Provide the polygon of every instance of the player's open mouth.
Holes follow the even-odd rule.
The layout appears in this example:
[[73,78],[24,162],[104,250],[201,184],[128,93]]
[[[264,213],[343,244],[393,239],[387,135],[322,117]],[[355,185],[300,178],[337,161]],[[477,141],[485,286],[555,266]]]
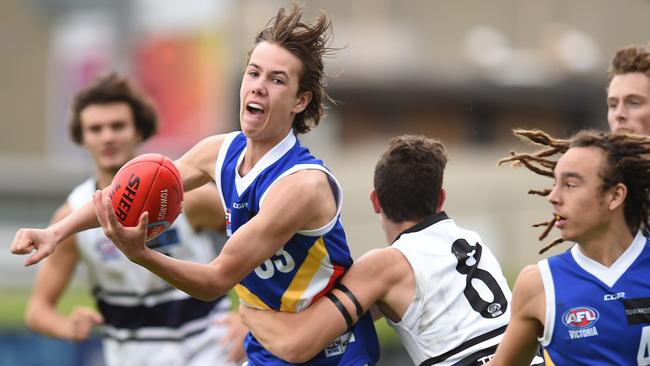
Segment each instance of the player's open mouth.
[[255,115],[259,115],[264,113],[264,107],[259,104],[255,103],[248,103],[246,106],[246,110],[250,113]]

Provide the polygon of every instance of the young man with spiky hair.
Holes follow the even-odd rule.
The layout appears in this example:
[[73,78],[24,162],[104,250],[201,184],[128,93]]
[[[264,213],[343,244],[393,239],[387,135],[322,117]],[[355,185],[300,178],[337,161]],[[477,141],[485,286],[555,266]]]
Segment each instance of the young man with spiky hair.
[[[102,325],[104,359],[107,365],[188,365],[193,366],[219,364],[234,365],[243,358],[243,339],[247,330],[236,318],[230,330],[214,323],[228,316],[230,302],[227,296],[208,302],[195,299],[172,287],[145,269],[129,261],[98,228],[81,232],[62,241],[58,248],[38,270],[25,314],[28,328],[45,335],[75,341],[87,339],[95,326]],[[53,221],[58,221],[75,209],[92,200],[95,190],[109,186],[120,167],[137,155],[138,146],[156,133],[158,119],[154,106],[135,85],[117,74],[110,74],[99,78],[76,94],[71,107],[70,133],[72,140],[87,150],[94,163],[96,174],[74,188],[65,202],[54,215]],[[183,212],[167,232],[147,244],[154,249],[175,258],[206,263],[216,256],[214,240],[208,231],[224,232],[223,214],[217,189],[211,184],[187,193]],[[75,307],[70,315],[57,311],[57,305],[78,264],[86,266],[98,311],[85,307]],[[237,336],[227,341],[228,331]]]
[[[215,299],[234,287],[243,302],[253,307],[298,313],[330,291],[353,262],[339,217],[341,205],[341,189],[331,172],[305,148],[299,144],[295,134],[307,132],[320,121],[326,97],[323,56],[330,51],[331,22],[323,12],[313,25],[301,22],[302,8],[295,5],[288,13],[283,8],[257,36],[247,62],[240,90],[240,124],[242,131],[209,137],[198,143],[176,162],[186,191],[214,181],[220,189],[229,238],[219,256],[207,265],[177,260],[152,251],[145,246],[148,214],[144,212],[136,228],[124,228],[116,219],[106,190],[95,193],[94,204],[87,205],[45,230],[21,229],[11,246],[14,253],[25,254],[37,250],[27,261],[27,265],[35,263],[53,251],[59,241],[77,231],[101,223],[106,234],[128,258],[146,268],[176,287],[199,299]],[[373,365],[378,359],[378,343],[371,318],[367,315],[353,327],[340,336],[307,363],[315,365]],[[245,344],[250,365],[284,365],[289,364],[266,351],[254,337],[249,336]]]
[[[415,365],[482,365],[491,358],[510,318],[510,291],[496,259],[477,233],[459,227],[442,209],[445,199],[445,191],[442,187],[447,158],[444,146],[439,141],[421,136],[405,135],[393,139],[375,167],[374,190],[369,194],[373,209],[380,217],[389,247],[371,251],[358,260],[329,295],[301,313],[294,314],[254,310],[240,306],[242,318],[257,338],[271,351],[297,362],[307,359],[321,347],[342,332],[364,312],[375,304],[396,331]],[[542,364],[539,357],[536,364]]]
[[617,51],[612,60],[608,75],[607,101],[608,109],[608,121],[611,131],[616,131],[620,129],[628,130],[637,134],[650,135],[650,52],[647,48],[636,46],[628,46]]
[[[547,225],[559,229],[561,237],[550,245],[570,240],[576,244],[568,251],[525,268],[518,277],[513,293],[512,318],[491,365],[525,365],[533,355],[539,341],[543,346],[546,365],[650,365],[650,282],[650,245],[639,229],[648,225],[648,210],[650,206],[650,137],[629,134],[583,131],[566,140],[556,139],[541,131],[517,130],[514,134],[546,148],[533,154],[515,154],[501,162],[518,162],[537,173],[554,178],[554,188],[533,192],[547,197],[553,209],[553,218]],[[549,158],[556,154],[562,154],[557,161]]]

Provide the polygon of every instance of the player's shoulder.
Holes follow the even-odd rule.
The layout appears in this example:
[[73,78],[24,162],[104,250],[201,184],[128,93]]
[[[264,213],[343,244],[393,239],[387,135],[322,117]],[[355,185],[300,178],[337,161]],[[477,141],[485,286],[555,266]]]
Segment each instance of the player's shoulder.
[[544,291],[543,281],[540,269],[536,263],[532,265],[528,265],[521,270],[517,278],[514,288],[514,292],[518,294],[518,296],[523,296],[527,298],[533,297]]
[[391,247],[385,247],[387,248],[372,249],[366,253],[356,261],[354,265],[360,268],[363,267],[370,271],[375,273],[379,276],[401,278],[404,272],[412,271],[412,268],[408,260],[401,251]]
[[278,180],[274,186],[275,190],[282,190],[291,195],[307,198],[319,198],[323,192],[330,192],[331,187],[326,173],[317,169],[301,169]]
[[225,134],[218,134],[209,136],[204,138],[197,143],[179,159],[174,163],[178,166],[195,166],[200,167],[206,171],[212,172],[214,168],[214,163],[217,159],[224,143],[230,136],[234,136],[234,133],[227,133]]

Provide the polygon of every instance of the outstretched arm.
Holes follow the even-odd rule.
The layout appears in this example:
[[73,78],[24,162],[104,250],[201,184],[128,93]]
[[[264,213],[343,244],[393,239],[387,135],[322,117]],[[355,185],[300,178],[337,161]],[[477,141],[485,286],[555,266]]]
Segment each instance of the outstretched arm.
[[539,345],[537,339],[543,333],[546,308],[546,299],[543,284],[538,266],[532,265],[523,269],[517,280],[513,291],[512,304],[512,316],[507,328],[503,339],[498,347],[494,358],[490,361],[489,365],[496,366],[504,365],[511,366],[525,366],[530,365],[538,350]]
[[[295,313],[255,310],[242,305],[240,311],[244,323],[248,325],[256,339],[268,350],[277,356],[290,362],[299,363],[309,360],[347,330],[347,325],[343,315],[329,298],[323,297],[302,312]],[[410,303],[414,289],[414,283],[408,283],[413,277],[412,270],[406,259],[396,250],[387,248],[370,251],[350,268],[341,281],[354,295],[360,304],[363,312],[367,311],[376,301],[392,308],[401,308],[400,304],[396,304],[392,297],[400,295],[405,303]],[[331,293],[338,298],[345,307],[353,322],[358,321],[355,304],[341,291],[335,288]]]
[[[25,264],[27,266],[35,264],[51,254],[61,241],[78,232],[99,226],[99,222],[94,211],[93,203],[91,202],[72,212],[63,219],[45,229],[19,229],[11,245],[11,253],[16,254],[29,254],[36,251],[26,259]],[[215,160],[224,137],[222,134],[206,138],[200,142],[180,159],[176,163],[183,180],[183,186],[186,191],[196,188],[210,181]],[[112,189],[110,185],[103,190],[103,194],[107,196]]]
[[[51,225],[45,229],[32,229],[24,228],[18,230],[14,239],[11,245],[11,252],[14,254],[29,254],[36,251],[25,260],[25,265],[29,266],[37,263],[52,253],[60,242],[64,240],[74,233],[98,226],[99,224],[95,215],[92,203],[89,203],[68,215],[63,219]],[[111,188],[109,185],[104,191],[108,194]]]
[[[86,339],[91,333],[92,329],[95,325],[103,323],[103,317],[95,310],[90,308],[76,307],[68,317],[57,310],[57,305],[61,296],[71,279],[78,260],[78,255],[73,238],[68,238],[61,243],[58,250],[49,257],[38,270],[26,310],[25,317],[27,326],[34,331],[48,336],[77,341]],[[70,212],[69,206],[66,204],[56,212],[53,221],[58,221]]]

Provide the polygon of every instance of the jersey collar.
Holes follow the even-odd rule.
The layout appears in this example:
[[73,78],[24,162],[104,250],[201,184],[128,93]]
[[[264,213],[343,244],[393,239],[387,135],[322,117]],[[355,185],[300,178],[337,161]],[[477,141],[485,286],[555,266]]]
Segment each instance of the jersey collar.
[[450,219],[444,211],[440,211],[440,212],[424,217],[420,222],[414,225],[400,233],[393,242],[393,243],[400,239],[403,234],[418,232],[439,222],[445,220]]

